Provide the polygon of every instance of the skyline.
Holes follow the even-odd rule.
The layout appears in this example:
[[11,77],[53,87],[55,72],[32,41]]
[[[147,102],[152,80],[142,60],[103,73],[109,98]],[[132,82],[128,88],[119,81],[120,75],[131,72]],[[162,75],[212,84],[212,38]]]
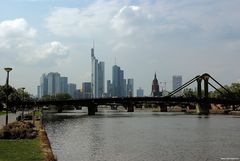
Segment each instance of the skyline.
[[111,68],[115,63],[117,57],[117,64],[125,70],[126,77],[134,77],[135,89],[142,87],[146,95],[151,92],[151,82],[156,71],[159,82],[167,81],[167,89],[171,89],[172,75],[183,75],[183,83],[200,74],[208,73],[224,84],[240,81],[240,71],[236,70],[240,59],[240,12],[238,8],[240,1],[236,0],[227,1],[223,0],[216,1],[206,0],[200,1],[185,0],[181,1],[171,0],[147,1],[143,0],[121,1],[111,1],[99,0],[95,1],[59,0],[10,0],[1,3],[0,28],[0,79],[1,86],[6,82],[6,73],[3,67],[10,67],[14,68],[10,73],[10,85],[18,88],[25,87],[28,92],[35,95],[37,91],[36,87],[39,83],[39,78],[43,73],[58,72],[69,77],[69,82],[75,82],[79,88],[82,82],[91,82],[91,58],[90,51],[93,39],[95,43],[95,56],[105,62],[106,80],[111,80]]

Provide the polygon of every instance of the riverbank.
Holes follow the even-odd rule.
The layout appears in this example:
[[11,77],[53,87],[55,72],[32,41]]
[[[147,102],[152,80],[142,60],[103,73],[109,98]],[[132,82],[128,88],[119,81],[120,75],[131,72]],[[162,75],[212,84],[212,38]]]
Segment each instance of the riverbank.
[[[12,131],[7,133],[12,137],[14,138],[15,137],[17,139],[0,139],[0,161],[52,161],[56,161],[56,160],[53,154],[50,143],[47,136],[46,132],[43,126],[41,126],[40,120],[33,121],[35,126],[34,128],[37,132],[37,137],[33,139],[25,139],[17,138],[17,135],[24,136],[23,132],[27,130],[21,130],[21,127],[25,125],[24,124],[32,122],[32,120],[29,121],[19,122],[10,123],[8,127],[5,127],[5,132],[8,128],[8,132],[10,130]],[[2,130],[3,131],[4,130],[0,128],[0,130]]]

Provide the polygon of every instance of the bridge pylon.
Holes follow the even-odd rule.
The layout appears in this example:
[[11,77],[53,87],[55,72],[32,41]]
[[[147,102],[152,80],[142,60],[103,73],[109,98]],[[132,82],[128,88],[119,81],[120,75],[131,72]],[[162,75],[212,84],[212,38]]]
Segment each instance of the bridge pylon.
[[[206,73],[199,77],[198,75],[197,82],[197,97],[199,101],[200,102],[196,103],[196,110],[197,114],[201,115],[204,114],[202,115],[207,115],[209,114],[209,110],[211,105],[207,102],[206,101],[202,101],[203,99],[207,100],[208,98],[208,92],[209,94],[208,89],[209,79],[210,75]],[[204,91],[203,89],[204,94],[202,98],[202,88],[201,83],[202,85],[202,79],[204,83]]]

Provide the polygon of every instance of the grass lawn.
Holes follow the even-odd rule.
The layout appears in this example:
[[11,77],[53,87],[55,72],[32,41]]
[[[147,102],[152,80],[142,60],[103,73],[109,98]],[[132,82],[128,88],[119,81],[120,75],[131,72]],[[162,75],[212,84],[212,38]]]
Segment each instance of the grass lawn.
[[31,139],[17,140],[0,140],[0,161],[43,161],[43,154],[40,148],[40,142],[38,138],[37,139],[29,140]]
[[6,113],[1,111],[0,110],[0,115],[4,115]]

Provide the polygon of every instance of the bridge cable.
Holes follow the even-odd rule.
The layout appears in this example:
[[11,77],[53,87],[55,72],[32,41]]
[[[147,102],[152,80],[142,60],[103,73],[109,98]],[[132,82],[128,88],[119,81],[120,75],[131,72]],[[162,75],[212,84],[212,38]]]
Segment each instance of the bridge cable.
[[191,84],[199,78],[202,76],[197,76],[195,77],[181,86],[176,89],[168,94],[169,97],[170,95],[170,97],[175,94],[181,90],[185,88]]
[[226,91],[230,94],[234,94],[231,92],[222,85],[216,80],[212,77],[210,76],[211,79],[215,82]]
[[207,83],[217,91],[223,95],[225,94],[222,92],[209,82]]
[[175,94],[184,88],[193,83],[196,79],[197,78],[193,78],[193,79],[189,81],[183,85],[174,90],[175,91],[170,92],[168,96],[171,96]]

